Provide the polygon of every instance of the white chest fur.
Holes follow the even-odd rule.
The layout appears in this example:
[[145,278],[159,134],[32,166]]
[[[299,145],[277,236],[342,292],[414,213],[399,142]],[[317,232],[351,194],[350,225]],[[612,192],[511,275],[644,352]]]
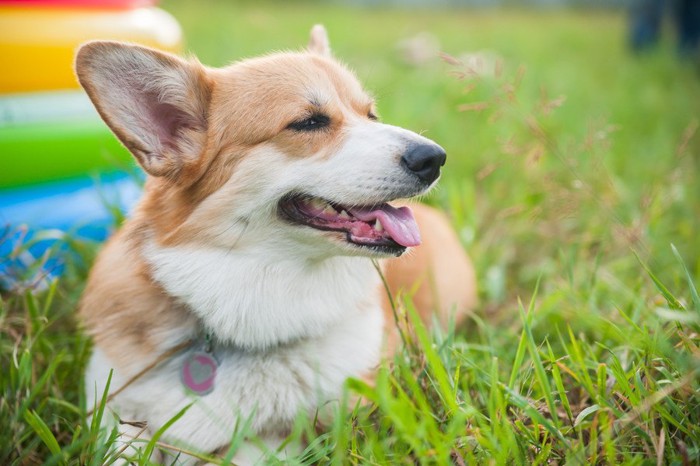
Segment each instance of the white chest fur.
[[242,251],[228,251],[224,249],[180,246],[168,248],[160,247],[151,243],[144,251],[146,258],[153,268],[153,276],[169,293],[185,302],[207,328],[220,341],[251,350],[262,350],[281,343],[322,336],[332,327],[361,312],[377,306],[379,277],[368,258],[336,256],[321,260],[311,260],[288,253],[295,246],[285,247],[281,253],[269,246],[255,246]]
[[[382,336],[383,316],[379,301],[378,275],[367,258],[337,257],[314,263],[296,262],[288,257],[277,262],[273,260],[261,261],[261,253],[239,254],[196,248],[161,248],[150,246],[145,252],[155,277],[170,294],[184,301],[221,343],[215,345],[215,352],[220,362],[213,392],[201,397],[188,394],[179,380],[179,372],[187,354],[181,354],[145,376],[120,394],[114,405],[123,417],[148,421],[150,429],[157,429],[193,400],[195,404],[169,429],[164,438],[173,441],[185,442],[201,451],[213,450],[228,443],[238,421],[250,418],[253,432],[273,432],[286,429],[300,411],[310,411],[338,395],[346,378],[366,373],[378,362]],[[98,348],[93,358],[87,377],[88,388],[103,383],[110,365]]]

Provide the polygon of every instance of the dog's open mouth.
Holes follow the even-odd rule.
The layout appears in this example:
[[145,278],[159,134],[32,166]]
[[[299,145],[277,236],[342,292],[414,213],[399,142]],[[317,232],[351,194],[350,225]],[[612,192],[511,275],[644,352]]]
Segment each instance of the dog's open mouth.
[[410,209],[406,207],[394,207],[386,203],[368,206],[345,206],[316,197],[300,194],[291,194],[284,197],[279,204],[280,214],[291,222],[321,230],[345,232],[347,242],[392,254],[399,255],[408,247],[420,245],[420,236],[417,224]]

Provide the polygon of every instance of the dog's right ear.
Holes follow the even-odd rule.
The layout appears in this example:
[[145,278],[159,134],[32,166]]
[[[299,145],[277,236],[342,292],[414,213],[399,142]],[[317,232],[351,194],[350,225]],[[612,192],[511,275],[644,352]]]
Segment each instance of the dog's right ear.
[[97,41],[84,44],[77,53],[75,68],[79,80],[103,119],[149,175],[178,179],[180,173],[199,159],[205,145],[208,109],[211,91],[211,86],[204,68],[199,62],[187,62],[175,56],[139,46],[107,41]]
[[309,42],[307,46],[307,50],[313,53],[327,57],[331,57],[331,50],[327,32],[324,26],[320,24],[316,24],[311,29]]

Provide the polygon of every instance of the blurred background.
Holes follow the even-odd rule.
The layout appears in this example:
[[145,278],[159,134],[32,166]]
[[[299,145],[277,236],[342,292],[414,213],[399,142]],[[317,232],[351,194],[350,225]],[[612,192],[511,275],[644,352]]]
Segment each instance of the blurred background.
[[0,203],[4,288],[32,282],[38,270],[62,271],[68,254],[84,240],[100,242],[118,224],[138,196],[141,177],[130,157],[102,123],[74,79],[71,66],[74,47],[91,37],[129,40],[200,58],[206,65],[217,66],[271,51],[303,48],[311,25],[322,22],[328,28],[335,55],[355,70],[368,89],[376,95],[382,120],[424,133],[446,147],[449,159],[441,185],[427,201],[448,210],[466,246],[474,253],[489,303],[507,299],[506,282],[528,287],[542,270],[557,267],[561,245],[578,245],[576,254],[595,256],[603,248],[626,253],[630,245],[646,254],[675,237],[679,248],[697,258],[697,186],[698,140],[696,134],[700,112],[697,34],[697,2],[642,0],[532,0],[523,2],[496,0],[225,1],[147,0],[12,0],[0,2]]

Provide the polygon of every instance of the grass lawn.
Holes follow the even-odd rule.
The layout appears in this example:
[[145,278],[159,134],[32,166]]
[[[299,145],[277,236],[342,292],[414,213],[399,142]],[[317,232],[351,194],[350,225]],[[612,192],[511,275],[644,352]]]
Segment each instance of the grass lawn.
[[[182,23],[190,50],[206,64],[219,66],[239,58],[304,45],[311,25],[320,21],[328,27],[335,54],[351,65],[377,98],[382,120],[425,133],[448,149],[448,162],[440,186],[426,201],[447,211],[477,267],[481,302],[464,328],[435,336],[412,324],[410,298],[401,307],[408,346],[402,354],[382,366],[374,388],[354,379],[348,383],[348,397],[363,394],[371,403],[341,411],[330,426],[319,432],[301,417],[295,435],[306,439],[309,448],[288,464],[698,464],[700,460],[700,208],[700,69],[677,61],[670,40],[649,55],[633,56],[625,49],[625,15],[607,12],[447,11],[343,8],[338,5],[170,0],[163,3]],[[81,375],[89,354],[89,342],[77,329],[73,315],[89,263],[99,245],[74,242],[66,274],[46,290],[28,289],[3,294],[0,306],[0,464],[101,464],[112,459],[107,449],[113,435],[86,421]],[[403,62],[396,43],[424,31],[431,33],[447,56],[414,67]]]

